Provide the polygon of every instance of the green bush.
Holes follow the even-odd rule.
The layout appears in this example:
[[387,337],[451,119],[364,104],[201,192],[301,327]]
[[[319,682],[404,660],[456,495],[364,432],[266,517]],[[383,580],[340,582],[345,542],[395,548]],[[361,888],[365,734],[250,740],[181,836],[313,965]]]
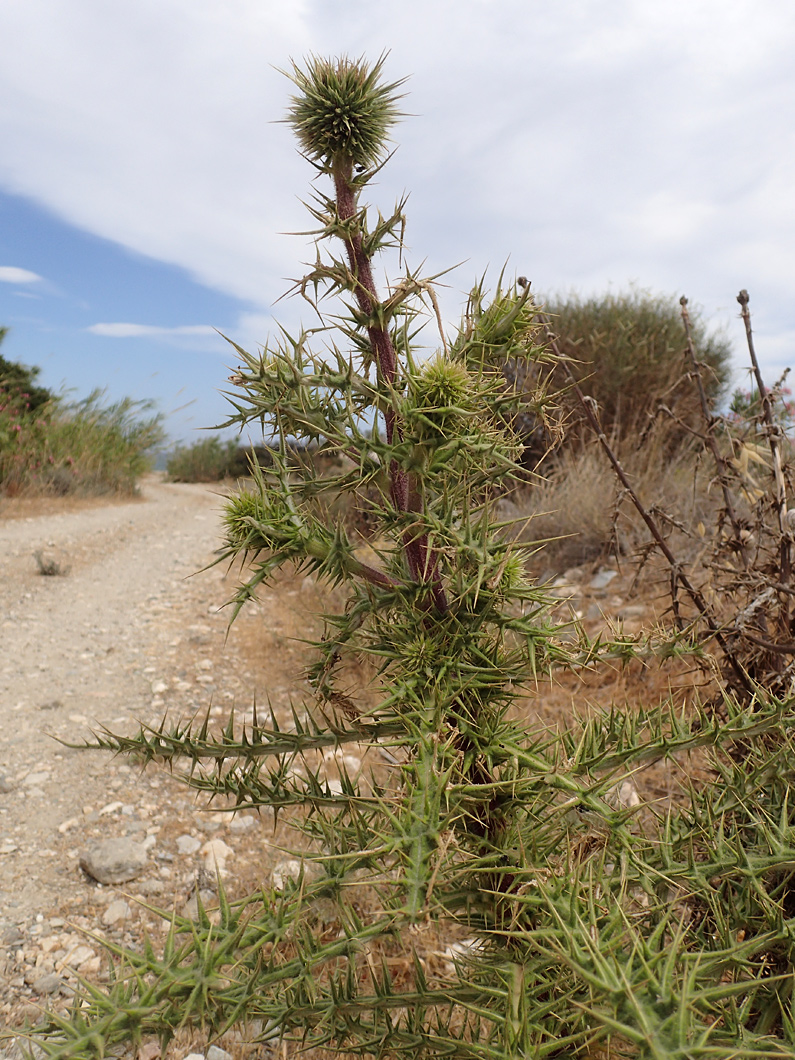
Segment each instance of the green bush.
[[[9,361],[0,354],[0,404],[11,403],[22,412],[26,412],[33,415],[55,399],[55,395],[48,389],[37,385],[35,381],[41,370],[37,367],[29,367]],[[8,328],[0,327],[0,346],[8,333]]]
[[[575,295],[565,298],[549,298],[545,305],[561,354],[566,357],[583,391],[596,401],[604,431],[619,441],[638,442],[662,403],[682,422],[671,421],[670,436],[673,444],[688,437],[687,427],[700,423],[698,396],[690,382],[678,299],[635,290],[621,294],[610,294],[586,299]],[[707,397],[714,404],[724,394],[730,375],[731,346],[722,334],[711,334],[697,316],[693,322],[694,338],[701,362],[705,365],[704,380]],[[569,413],[569,436],[580,440],[590,435],[575,399],[566,402]],[[560,371],[555,377],[561,387],[566,387],[566,376]]]
[[166,467],[169,478],[176,482],[216,482],[236,475],[240,466],[238,441],[235,437],[224,441],[218,436],[211,436],[186,445],[180,445],[169,455]]

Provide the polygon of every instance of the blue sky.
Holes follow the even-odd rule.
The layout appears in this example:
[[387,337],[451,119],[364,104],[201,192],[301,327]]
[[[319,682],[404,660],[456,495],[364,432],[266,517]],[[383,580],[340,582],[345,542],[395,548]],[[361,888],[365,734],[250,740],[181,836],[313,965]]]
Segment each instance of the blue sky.
[[31,274],[18,276],[6,266],[7,281],[0,283],[0,321],[10,329],[2,348],[5,357],[41,367],[41,381],[57,391],[70,390],[76,398],[102,387],[113,401],[128,395],[139,399],[156,398],[158,407],[169,416],[169,430],[181,438],[193,430],[217,424],[225,414],[225,404],[217,392],[226,384],[226,364],[234,363],[235,353],[216,332],[232,330],[241,312],[241,301],[194,281],[187,270],[149,258],[65,222],[29,199],[0,193],[0,260],[16,262],[14,268]]
[[274,330],[274,316],[293,329],[303,313],[298,301],[274,303],[313,252],[307,238],[286,235],[309,227],[299,199],[308,193],[309,167],[297,156],[283,115],[291,86],[276,69],[309,52],[376,56],[389,48],[388,76],[409,76],[405,109],[411,114],[396,131],[397,153],[369,198],[385,212],[404,190],[409,192],[407,241],[413,266],[424,260],[428,274],[463,261],[440,294],[445,317],[452,323],[474,277],[504,264],[530,277],[539,292],[624,290],[630,283],[689,299],[735,340],[739,367],[742,342],[735,298],[741,286],[750,289],[760,357],[769,380],[792,361],[795,335],[795,8],[775,0],[546,0],[405,0],[399,5],[381,0],[116,0],[6,0],[0,9],[0,322],[11,329],[2,351],[10,358],[40,365],[46,385],[158,400],[174,437],[185,438],[225,417],[222,389],[235,356],[213,327],[253,350]]

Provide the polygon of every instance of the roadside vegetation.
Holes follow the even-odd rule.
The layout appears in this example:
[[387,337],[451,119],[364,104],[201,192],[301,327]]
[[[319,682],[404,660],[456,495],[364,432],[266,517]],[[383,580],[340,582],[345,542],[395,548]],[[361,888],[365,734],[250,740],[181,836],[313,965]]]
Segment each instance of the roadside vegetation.
[[[753,387],[721,415],[729,348],[700,328],[687,306],[654,300],[647,336],[631,323],[647,316],[642,296],[569,306],[539,304],[522,278],[473,288],[458,332],[443,332],[430,279],[408,270],[381,293],[372,278],[377,254],[403,247],[404,202],[386,217],[360,200],[386,159],[402,83],[383,81],[383,62],[312,59],[289,73],[296,90],[287,117],[318,178],[310,207],[318,234],[318,262],[296,288],[323,318],[323,298],[340,295],[322,333],[282,334],[258,356],[239,348],[231,426],[263,425],[280,443],[225,505],[223,561],[241,564],[234,614],[286,566],[312,575],[333,590],[303,700],[286,728],[264,705],[250,727],[169,720],[131,736],[101,732],[88,744],[175,769],[219,810],[269,807],[294,826],[297,872],[268,880],[248,897],[220,894],[218,908],[189,917],[162,911],[171,928],[164,948],[114,949],[110,986],[86,989],[68,1016],[54,1015],[33,1034],[43,1056],[81,1060],[193,1026],[215,1036],[232,1027],[289,1055],[312,1048],[353,1056],[503,1060],[574,1057],[679,1060],[792,1057],[795,1052],[795,702],[792,459],[784,383],[767,388],[758,368],[747,292],[738,294]],[[538,522],[525,526],[532,481],[558,499],[574,536],[583,529],[585,500],[608,517],[593,533],[593,551],[654,571],[669,597],[665,623],[639,636],[614,628],[592,638],[530,574]],[[690,666],[689,687],[581,713],[558,731],[531,731],[520,704],[553,680],[607,667],[669,667],[680,676]],[[639,776],[652,766],[679,770],[680,788],[666,804],[643,799]],[[415,332],[425,310],[440,329],[437,354],[420,358]],[[371,771],[347,773],[342,754],[349,748],[372,748]],[[346,514],[365,513],[372,547],[364,555]],[[627,339],[618,366],[609,365],[610,328]],[[327,751],[344,762],[333,784],[324,771]],[[289,458],[295,439],[316,455],[310,461]],[[632,365],[648,374],[627,394]],[[528,467],[524,440],[543,449]]]
[[193,442],[180,444],[173,449],[167,458],[166,469],[169,479],[176,482],[211,483],[238,476],[248,470],[240,459],[238,438],[222,439],[217,434]]
[[[0,493],[8,496],[31,495],[81,495],[132,494],[141,475],[151,468],[155,451],[165,438],[161,415],[157,414],[149,403],[126,399],[113,403],[105,402],[102,391],[95,391],[83,400],[70,401],[37,384],[38,369],[11,362],[0,356]],[[0,329],[1,343],[8,329]]]

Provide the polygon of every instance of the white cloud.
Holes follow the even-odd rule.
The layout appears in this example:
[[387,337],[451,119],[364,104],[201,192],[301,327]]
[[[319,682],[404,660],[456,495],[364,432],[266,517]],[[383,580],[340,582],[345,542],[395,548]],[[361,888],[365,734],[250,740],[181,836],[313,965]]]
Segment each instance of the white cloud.
[[[378,0],[227,0],[183,0],[103,5],[87,0],[7,0],[0,8],[0,35],[5,45],[0,77],[0,185],[39,200],[71,222],[144,254],[185,267],[204,283],[248,301],[261,317],[313,253],[306,240],[277,234],[310,227],[296,196],[308,197],[309,168],[295,153],[289,130],[280,123],[291,87],[274,69],[308,52],[376,55],[389,46],[388,75],[412,74],[404,107],[412,114],[395,133],[402,147],[367,197],[386,211],[405,188],[410,190],[407,237],[413,263],[426,258],[429,273],[468,260],[447,282],[464,290],[488,263],[498,269],[507,258],[542,290],[625,285],[629,279],[665,290],[683,290],[712,312],[731,304],[741,285],[774,301],[781,326],[793,327],[795,155],[789,119],[795,104],[795,8],[774,0],[558,0],[553,4],[521,0],[405,0],[400,4]],[[290,324],[301,310],[299,304],[278,308]],[[459,298],[444,295],[445,312],[454,317]]]
[[86,329],[94,334],[106,337],[122,338],[139,337],[164,337],[217,336],[215,329],[208,325],[193,325],[169,327],[118,322],[119,323],[98,323],[90,326]]
[[15,284],[25,284],[36,283],[42,280],[42,277],[35,273],[26,269],[12,266],[0,266],[0,282]]

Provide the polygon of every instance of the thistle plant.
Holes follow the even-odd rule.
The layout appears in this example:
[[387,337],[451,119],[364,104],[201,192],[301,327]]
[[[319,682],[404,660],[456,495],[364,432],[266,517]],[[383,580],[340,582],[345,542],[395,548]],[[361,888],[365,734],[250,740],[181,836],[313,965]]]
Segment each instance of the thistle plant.
[[[599,1056],[698,1057],[793,1056],[795,1034],[792,1002],[790,882],[795,858],[787,796],[793,721],[785,702],[772,698],[742,705],[727,697],[725,717],[669,706],[599,714],[561,734],[531,733],[518,717],[520,700],[544,674],[605,659],[691,650],[682,632],[649,646],[624,636],[594,643],[551,620],[551,600],[526,574],[527,553],[492,514],[495,497],[520,474],[521,447],[513,425],[522,405],[502,366],[548,360],[528,286],[500,279],[490,300],[482,282],[474,288],[458,332],[444,333],[430,279],[408,270],[382,294],[374,282],[373,261],[380,252],[402,248],[403,206],[373,219],[361,196],[386,159],[388,135],[398,116],[400,82],[384,83],[379,61],[313,59],[290,74],[297,91],[287,117],[319,179],[310,210],[317,224],[318,260],[296,287],[323,324],[280,338],[255,356],[238,347],[230,424],[259,424],[279,442],[272,459],[226,506],[224,557],[246,572],[233,601],[234,614],[286,564],[333,586],[341,607],[328,615],[308,676],[311,694],[288,726],[273,713],[214,735],[206,721],[143,730],[131,739],[102,732],[92,744],[183,770],[186,782],[230,808],[266,807],[292,816],[302,874],[232,903],[221,889],[217,916],[175,917],[164,951],[116,951],[115,979],[107,993],[89,987],[68,1019],[54,1016],[35,1036],[46,1057],[95,1057],[114,1044],[200,1025],[214,1035],[240,1023],[256,1038],[369,1056],[487,1058]],[[616,796],[616,782],[652,760],[695,752],[713,753],[720,782],[691,792],[685,809],[642,820]],[[391,764],[330,784],[321,753],[352,745],[380,749]],[[767,749],[743,769],[744,792],[737,794],[730,748],[778,733],[774,774]],[[366,554],[336,512],[340,496],[368,508],[374,538]],[[340,676],[347,656],[370,659],[373,677],[367,696]],[[419,345],[424,312],[439,331],[439,350],[425,357]],[[318,459],[295,463],[293,441],[315,448]],[[340,471],[320,472],[322,454],[343,458]],[[339,316],[323,315],[330,295],[343,301]],[[523,396],[542,411],[548,400],[536,391]],[[450,956],[438,961],[439,938]]]

